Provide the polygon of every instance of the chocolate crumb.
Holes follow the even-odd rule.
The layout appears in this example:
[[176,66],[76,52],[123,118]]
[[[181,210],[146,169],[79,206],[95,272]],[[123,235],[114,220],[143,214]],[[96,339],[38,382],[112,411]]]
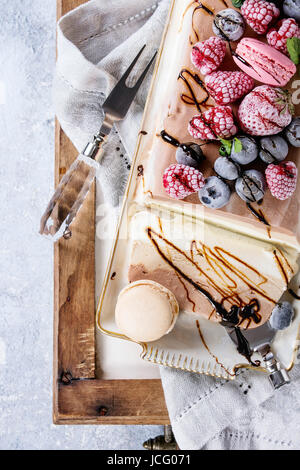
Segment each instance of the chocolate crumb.
[[137,171],[138,169],[138,176],[143,176],[144,172],[144,168],[143,165],[139,165],[141,166],[138,166]]

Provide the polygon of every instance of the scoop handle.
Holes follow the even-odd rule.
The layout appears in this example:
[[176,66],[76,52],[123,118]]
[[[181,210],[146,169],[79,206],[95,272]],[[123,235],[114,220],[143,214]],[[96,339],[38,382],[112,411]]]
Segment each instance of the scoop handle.
[[71,237],[71,232],[69,228],[80,209],[90,189],[95,177],[99,164],[94,160],[84,155],[80,154],[71,166],[60,182],[41,219],[40,232],[43,235],[55,241],[62,237],[67,239]]
[[269,379],[274,389],[278,389],[284,385],[290,383],[290,379],[287,371],[282,366],[276,358],[273,353],[270,346],[263,355],[265,365],[269,373]]
[[109,135],[102,135],[101,131],[95,135],[93,141],[88,143],[82,153],[77,158],[71,166],[60,182],[41,219],[40,230],[40,234],[45,236],[55,241],[63,237],[67,239],[71,238],[72,232],[69,228],[80,209],[90,189],[96,175],[99,165],[104,153],[105,145]]

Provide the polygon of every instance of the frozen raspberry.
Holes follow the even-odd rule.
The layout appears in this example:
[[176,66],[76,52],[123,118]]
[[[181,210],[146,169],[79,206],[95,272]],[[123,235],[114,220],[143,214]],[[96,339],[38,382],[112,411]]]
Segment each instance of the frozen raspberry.
[[195,168],[185,165],[177,164],[173,164],[166,169],[163,175],[163,186],[169,196],[175,199],[183,199],[192,194],[199,191],[205,184],[205,180],[203,174]]
[[240,105],[238,112],[238,115],[241,126],[246,133],[252,135],[264,136],[277,134],[290,124],[292,118],[291,113],[292,109],[290,103],[290,98],[287,92],[279,88],[274,88],[267,85],[263,85],[258,87],[257,87],[245,97]]
[[245,95],[253,89],[254,85],[254,80],[243,72],[227,72],[219,71],[213,73],[209,75],[205,78],[206,87],[217,104],[222,105],[228,104],[233,102],[237,100]]
[[241,12],[244,18],[251,28],[258,34],[265,34],[272,23],[278,18],[280,14],[280,10],[276,7],[274,3],[262,0],[245,0],[241,8]]
[[276,26],[269,31],[267,35],[267,38],[269,45],[286,54],[287,54],[287,39],[294,37],[300,38],[300,30],[296,21],[292,18],[287,18],[289,19],[284,19],[278,22]]
[[203,140],[216,140],[220,138],[227,139],[236,134],[237,132],[237,128],[234,122],[234,117],[231,108],[228,106],[217,106],[210,109],[201,115],[197,115],[193,117],[188,126],[188,130],[192,137]]
[[297,182],[297,169],[296,164],[290,161],[289,161],[278,164],[269,164],[265,172],[267,183],[271,193],[275,198],[281,200],[285,200],[292,196],[296,188]]
[[214,71],[219,67],[223,60],[225,56],[226,52],[226,42],[218,37],[210,37],[208,40],[201,42],[196,43],[192,49],[191,56],[191,60],[194,66],[200,71],[202,75],[206,75]]

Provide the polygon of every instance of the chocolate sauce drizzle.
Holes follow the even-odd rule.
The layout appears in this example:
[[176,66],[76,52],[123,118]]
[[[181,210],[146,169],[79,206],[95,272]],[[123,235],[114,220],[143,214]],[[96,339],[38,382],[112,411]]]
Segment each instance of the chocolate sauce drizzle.
[[286,284],[287,287],[288,285],[288,276],[286,271],[281,260],[278,255],[277,250],[274,250],[273,253],[279,269]]
[[255,180],[247,175],[244,175],[243,178],[244,182],[248,189],[251,195],[251,199],[247,197],[248,201],[252,202],[256,202],[256,198],[255,195],[252,190],[251,184],[252,184],[260,191],[261,191],[261,187],[255,182]]
[[289,288],[288,291],[296,300],[300,300],[300,296],[299,295],[295,293],[293,289]]
[[255,69],[254,68],[254,67],[235,51],[232,48],[231,42],[227,36],[223,33],[220,31],[224,38],[228,43],[229,49],[232,56],[234,57],[246,66],[252,69],[260,76],[259,72]]
[[[245,356],[250,363],[254,366],[257,366],[251,360],[252,353],[248,343],[239,328],[243,323],[247,321],[246,328],[250,327],[251,321],[258,325],[261,321],[261,316],[259,313],[260,306],[259,302],[256,298],[251,300],[249,303],[243,306],[234,304],[228,312],[223,305],[225,298],[220,302],[216,301],[210,293],[187,275],[170,260],[167,255],[163,252],[155,238],[156,237],[161,240],[181,254],[194,265],[209,279],[213,282],[209,277],[197,264],[175,245],[153,230],[149,227],[146,231],[149,238],[159,254],[162,258],[176,273],[178,275],[190,284],[198,291],[205,296],[222,319],[221,324],[227,328],[235,328],[238,340],[238,351]],[[238,269],[234,270],[230,263],[226,263],[226,259],[218,257],[218,259],[223,261],[226,267],[234,272],[242,278],[241,274]],[[259,289],[252,286],[252,290],[262,293]],[[215,285],[216,290],[220,291],[217,285]],[[247,283],[246,276],[243,280]],[[233,255],[231,255],[235,259],[239,259]],[[249,266],[240,260],[238,260],[247,266]],[[216,251],[219,253],[220,248]],[[255,272],[257,271],[252,268]]]
[[[162,236],[156,233],[150,228],[147,229],[148,236],[160,255],[164,260],[168,264],[184,279],[189,283],[197,290],[201,292],[208,300],[222,318],[228,318],[228,313],[221,303],[217,302],[207,290],[203,288],[197,283],[190,278],[173,263],[162,251],[159,246],[157,242],[152,236],[155,235],[160,238],[166,241]],[[172,245],[176,250],[184,254],[181,250],[170,242],[166,242]]]
[[257,325],[261,322],[262,318],[260,314],[259,315],[260,305],[257,299],[252,299],[249,304],[239,311],[239,315],[241,318],[239,325],[240,327],[247,320],[247,324],[246,329],[250,326],[252,320]]
[[243,178],[244,182],[248,189],[251,195],[251,198],[245,196],[249,202],[245,203],[247,207],[253,215],[261,222],[265,224],[266,226],[271,227],[269,223],[266,219],[262,211],[263,210],[256,211],[250,203],[256,202],[259,204],[263,203],[262,202],[262,198],[260,201],[256,201],[256,198],[253,192],[251,186],[251,182],[260,192],[261,190],[260,186],[256,183],[254,179],[253,179],[247,175],[244,175]]
[[[196,106],[200,114],[202,115],[201,106],[205,105],[208,100],[210,95],[205,86],[203,82],[197,73],[193,73],[187,69],[182,69],[178,77],[180,79],[184,82],[190,93],[189,95],[182,93],[181,96],[182,101],[186,104]],[[190,78],[206,93],[206,97],[202,101],[198,101],[196,97],[195,93],[188,79]],[[188,78],[184,75],[188,75]]]
[[246,205],[250,211],[258,220],[264,224],[269,227],[272,227],[266,219],[262,211],[260,210],[258,211],[248,202]]
[[258,367],[258,364],[254,363],[251,358],[252,358],[253,351],[251,349],[248,341],[241,331],[240,328],[235,327],[234,329],[236,334],[237,342],[238,343],[237,348],[238,352],[245,357],[252,366],[257,367]]
[[290,295],[297,300],[300,300],[300,296],[294,292],[293,288],[288,288],[288,275],[283,263],[278,254],[277,251],[278,250],[281,256],[285,262],[289,269],[292,274],[294,272],[293,271],[287,259],[281,250],[278,249],[273,251],[274,256],[281,274],[285,282],[288,291]]
[[144,175],[144,169],[143,165],[139,165],[137,169],[138,173],[138,175],[139,177]]
[[204,155],[200,156],[193,148],[190,144],[185,143],[181,143],[174,137],[169,134],[164,130],[162,130],[160,134],[161,138],[166,142],[175,147],[180,147],[196,161],[200,162],[199,163],[205,159]]
[[279,163],[279,161],[272,153],[272,152],[267,149],[260,144],[260,146],[261,150],[271,157],[272,159],[272,163]]
[[[197,290],[201,292],[209,301],[223,320],[232,325],[237,325],[241,322],[243,323],[248,319],[253,320],[256,325],[262,320],[259,314],[259,303],[257,299],[253,299],[249,304],[244,304],[236,292],[229,296],[224,289],[216,284],[214,280],[191,258],[184,252],[175,245],[149,227],[146,231],[149,238],[156,249],[165,262]],[[242,273],[240,269],[230,263],[227,259],[228,256],[240,263],[251,271],[254,275],[258,276],[260,280],[258,284],[266,283],[266,278],[255,269],[234,255],[219,247],[215,247],[216,254],[215,255],[209,247],[203,246],[203,252],[206,260],[208,256],[215,261],[217,267],[222,266],[233,273],[245,283],[253,291],[257,293],[269,301],[275,303],[274,300],[267,296],[264,291],[250,281],[249,276]],[[216,301],[208,291],[190,278],[173,263],[161,249],[156,239],[160,240],[180,254],[189,262],[196,267],[200,274],[204,276],[209,284],[224,298],[221,302]],[[225,300],[235,297],[238,305],[233,305],[229,313],[223,305]],[[227,276],[230,282],[234,282],[232,278],[225,273],[223,268],[223,275]],[[236,288],[236,283],[230,286],[226,286],[231,290]],[[213,268],[219,277],[220,275],[217,268]]]
[[[297,300],[300,300],[300,296],[291,288],[288,287],[288,275],[285,268],[284,267],[282,262],[280,259],[276,250],[273,251],[275,252],[273,252],[279,268],[287,287],[287,290],[292,297]],[[291,273],[293,273],[293,271],[288,261],[284,255],[281,250],[278,250],[288,267]]]
[[180,143],[177,139],[169,134],[164,130],[162,130],[160,134],[161,138],[166,142],[170,144],[175,147],[180,147],[181,144]]

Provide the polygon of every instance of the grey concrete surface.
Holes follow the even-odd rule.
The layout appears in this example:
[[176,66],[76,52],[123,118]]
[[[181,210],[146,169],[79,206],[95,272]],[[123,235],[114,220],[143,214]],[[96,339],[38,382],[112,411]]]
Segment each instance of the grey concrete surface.
[[55,30],[56,0],[0,0],[0,152],[1,156],[0,179],[0,218],[1,222],[0,269],[0,449],[129,449],[141,449],[143,441],[162,432],[162,427],[155,426],[69,427],[57,427],[52,424],[52,339],[53,255],[52,245],[38,235],[39,219],[53,189],[54,139],[54,112],[51,102],[51,91],[55,60]]

